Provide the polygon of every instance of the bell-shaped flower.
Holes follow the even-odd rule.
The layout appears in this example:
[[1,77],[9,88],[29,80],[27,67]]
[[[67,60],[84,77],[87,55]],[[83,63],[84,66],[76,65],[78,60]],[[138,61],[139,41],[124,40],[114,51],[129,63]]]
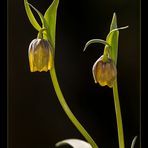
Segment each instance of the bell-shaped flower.
[[46,71],[46,72],[51,69],[52,65],[52,51],[51,53],[52,48],[48,40],[42,39],[37,38],[37,39],[32,40],[32,41],[29,46],[28,54],[29,58],[30,70],[32,72],[40,71],[38,72]]
[[95,63],[93,66],[92,70],[95,83],[98,83],[102,86],[106,86],[106,85],[110,87],[112,87],[117,75],[117,72],[116,67],[114,63],[111,58],[108,58],[104,60],[102,55]]

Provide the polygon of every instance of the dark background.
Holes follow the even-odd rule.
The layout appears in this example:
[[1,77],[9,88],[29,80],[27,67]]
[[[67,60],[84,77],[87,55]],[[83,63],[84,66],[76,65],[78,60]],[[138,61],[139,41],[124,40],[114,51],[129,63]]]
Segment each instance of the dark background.
[[[108,33],[113,13],[116,11],[119,27],[129,25],[128,29],[120,31],[119,42],[118,65],[118,84],[124,130],[126,148],[130,148],[131,142],[135,135],[138,135],[138,139],[134,148],[140,148],[140,60],[140,0],[86,0],[76,1],[60,0],[57,17],[56,46],[56,51],[55,62],[57,74],[62,91],[72,111],[100,147],[105,148],[117,148],[118,144],[114,104],[112,94],[112,90],[107,87],[102,87],[94,83],[91,70],[94,63],[103,53],[103,45],[99,44],[90,45],[87,50],[83,53],[83,47],[88,40],[95,38],[105,39]],[[84,139],[70,121],[62,109],[57,99],[48,73],[32,73],[29,71],[28,54],[28,47],[30,43],[37,35],[37,31],[33,28],[28,19],[25,11],[23,1],[9,0],[8,5],[8,101],[8,148],[54,148],[56,142],[64,139],[73,138]],[[44,13],[52,1],[48,0],[37,1],[29,0],[37,9]]]

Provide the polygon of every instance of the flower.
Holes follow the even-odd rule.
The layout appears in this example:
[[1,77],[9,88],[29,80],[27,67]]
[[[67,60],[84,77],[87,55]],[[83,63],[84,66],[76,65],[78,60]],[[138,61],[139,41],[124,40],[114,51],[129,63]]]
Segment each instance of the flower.
[[104,60],[103,57],[104,59],[104,55],[102,56],[97,60],[93,66],[92,70],[95,83],[99,83],[101,86],[105,86],[106,85],[110,87],[112,87],[117,75],[117,72],[116,67],[114,63],[111,58],[108,57],[108,58]]
[[40,71],[38,72],[46,71],[46,72],[51,69],[52,63],[51,46],[48,40],[42,39],[37,38],[37,39],[32,40],[32,41],[29,46],[28,54],[29,58],[30,70],[32,72]]

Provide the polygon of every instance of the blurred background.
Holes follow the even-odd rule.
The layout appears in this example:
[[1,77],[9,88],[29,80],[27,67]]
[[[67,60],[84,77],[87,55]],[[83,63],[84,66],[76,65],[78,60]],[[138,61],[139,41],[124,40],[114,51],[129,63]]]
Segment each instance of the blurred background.
[[[118,70],[118,85],[125,139],[125,144],[126,148],[130,148],[131,143],[134,136],[138,136],[135,148],[140,148],[140,60],[140,0],[82,0],[78,1],[60,0],[57,16],[56,45],[55,65],[60,85],[66,100],[72,111],[80,122],[86,129],[101,148],[118,148],[118,138],[116,124],[116,119],[112,91],[112,89],[95,84],[92,75],[92,67],[95,61],[102,55],[104,46],[100,44],[91,44],[84,53],[83,50],[85,43],[89,40],[95,38],[105,39],[109,31],[111,20],[114,11],[117,15],[118,27],[129,25],[129,29],[121,30],[119,35]],[[28,19],[25,11],[23,1],[9,0],[8,5],[8,86],[8,148],[54,148],[56,142],[65,139],[72,138],[76,138],[84,140],[83,136],[81,135],[70,121],[60,106],[52,85],[49,73],[32,73],[29,71],[28,54],[28,47],[31,41],[36,37],[38,32],[33,28]],[[43,0],[41,1],[29,0],[29,2],[44,14],[49,5],[51,4],[52,0]],[[61,146],[64,148],[70,146]],[[34,13],[37,18],[39,17]]]

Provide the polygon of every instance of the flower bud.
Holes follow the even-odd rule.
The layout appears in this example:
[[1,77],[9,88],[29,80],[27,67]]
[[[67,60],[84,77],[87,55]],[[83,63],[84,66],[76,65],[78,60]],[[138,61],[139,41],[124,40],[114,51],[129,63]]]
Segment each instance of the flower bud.
[[112,87],[117,75],[116,65],[115,67],[114,63],[111,58],[106,58],[108,59],[104,61],[103,58],[103,56],[101,56],[95,63],[93,66],[93,69],[92,70],[95,83],[99,83],[101,86],[105,86],[106,85],[110,87]]
[[46,72],[51,69],[52,63],[51,47],[50,43],[46,40],[42,39],[38,39],[39,38],[32,40],[32,41],[29,46],[28,54],[29,58],[30,70],[32,72],[39,71],[39,72],[43,71],[47,71]]

